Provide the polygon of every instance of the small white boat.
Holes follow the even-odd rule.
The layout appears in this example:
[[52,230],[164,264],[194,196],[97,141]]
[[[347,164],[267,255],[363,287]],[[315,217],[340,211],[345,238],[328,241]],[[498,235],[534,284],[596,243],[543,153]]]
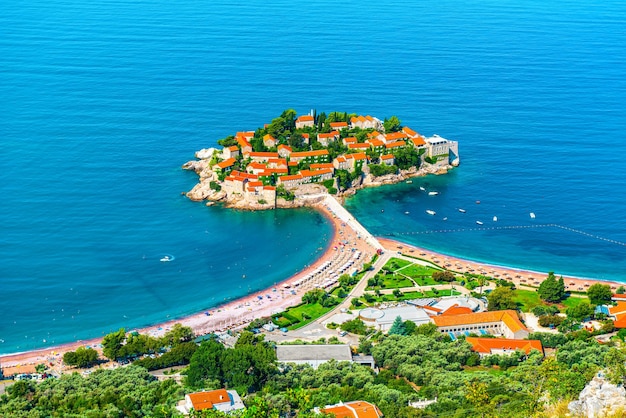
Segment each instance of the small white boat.
[[536,217],[535,213],[531,212],[530,215],[531,219],[535,219]]
[[163,262],[168,262],[172,260],[169,256],[165,256],[161,258],[160,261]]
[[434,215],[433,216],[437,213],[435,211],[431,210],[426,210],[426,213],[430,215]]
[[406,183],[408,184],[412,184],[412,180],[407,180]]
[[466,210],[461,208],[457,209],[460,211],[458,212],[465,213],[466,213]]
[[445,221],[449,218],[445,217],[444,216],[443,221]]
[[497,222],[498,220],[497,216],[494,216],[493,219],[494,222]]
[[422,186],[419,187],[421,191],[425,191],[425,188]]
[[432,191],[428,193],[428,195],[433,196],[437,195],[440,193],[436,191]]
[[405,215],[406,213],[408,216],[409,212],[410,211],[405,211]]
[[483,225],[483,222],[481,221],[476,221],[476,224],[481,225]]

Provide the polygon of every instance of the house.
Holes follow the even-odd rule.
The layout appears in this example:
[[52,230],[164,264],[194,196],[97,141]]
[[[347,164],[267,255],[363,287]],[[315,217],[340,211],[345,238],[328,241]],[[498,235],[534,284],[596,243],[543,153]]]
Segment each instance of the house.
[[395,161],[395,158],[393,154],[385,154],[380,157],[380,160],[381,164],[390,166],[394,165]]
[[368,140],[377,139],[384,142],[385,138],[385,136],[379,132],[378,131],[374,131],[367,134],[367,138]]
[[367,143],[351,143],[347,145],[348,149],[354,152],[355,151],[360,151],[364,152],[370,148],[370,145]]
[[237,132],[235,136],[238,137],[242,137],[248,140],[248,141],[252,139],[254,136],[254,131],[244,131],[240,132]]
[[291,188],[296,187],[302,184],[303,184],[303,177],[299,172],[298,174],[292,175],[288,175],[282,176],[278,178],[277,183],[279,185],[283,185],[287,188]]
[[387,143],[393,142],[402,141],[408,138],[407,134],[403,132],[392,132],[385,135],[384,136],[384,142]]
[[527,337],[529,333],[528,330],[520,320],[517,313],[512,310],[505,310],[501,311],[493,311],[456,315],[442,315],[432,318],[432,320],[440,332],[449,334],[453,339],[460,335],[467,335],[471,333],[480,334],[490,334],[511,339],[522,339]]
[[340,155],[333,160],[333,167],[338,170],[349,170],[352,162],[348,162],[344,155]]
[[352,353],[349,345],[341,344],[329,344],[293,345],[277,345],[276,350],[277,362],[283,363],[308,364],[315,368],[322,364],[331,360],[352,362]]
[[312,170],[329,169],[333,171],[334,171],[334,167],[332,163],[313,163],[315,164],[310,164],[310,169]]
[[380,155],[385,149],[385,143],[379,139],[375,138],[371,138],[373,139],[368,139],[367,143],[376,153]]
[[180,405],[177,409],[186,415],[193,409],[197,411],[212,409],[227,413],[233,411],[245,409],[245,406],[235,390],[218,389],[218,390],[198,392],[192,393],[185,395],[184,404]]
[[425,139],[427,150],[427,156],[431,158],[438,157],[444,157],[448,161],[452,161],[454,165],[454,160],[458,159],[458,142],[448,140],[437,135]]
[[271,159],[277,159],[279,156],[277,152],[250,152],[249,155],[249,159],[250,157],[253,161],[266,163]]
[[330,142],[333,142],[337,140],[340,136],[340,135],[339,131],[334,130],[328,133],[318,133],[317,138],[318,142],[325,147],[327,147]]
[[222,151],[222,158],[225,159],[236,158],[240,155],[239,147],[235,145],[228,147],[224,147]]
[[322,168],[324,169],[312,170],[301,170],[300,174],[302,175],[303,179],[303,183],[315,183],[330,179],[332,179],[333,174],[334,170],[329,168]]
[[626,301],[618,301],[616,306],[609,307],[609,317],[614,320],[614,326],[617,328],[626,328]]
[[277,148],[279,156],[283,158],[285,158],[289,157],[292,152],[292,148],[289,146],[283,144],[279,144]]
[[258,180],[258,176],[253,174],[241,172],[234,170],[226,177],[223,183],[222,188],[227,194],[231,194],[235,193],[240,194],[244,193],[244,188],[247,182],[252,181]]
[[254,161],[252,161],[246,168],[246,172],[255,174],[257,175],[267,169],[266,165],[262,163]]
[[283,158],[272,158],[267,161],[267,167],[270,168],[287,168],[287,160]]
[[272,135],[268,134],[267,134],[263,136],[263,142],[266,147],[271,148],[275,146],[277,142],[277,141]]
[[322,408],[315,408],[313,412],[318,413],[332,414],[337,418],[374,418],[383,417],[383,415],[376,405],[365,401],[352,401],[350,402],[340,403],[333,405],[329,405]]
[[303,161],[309,163],[329,162],[329,152],[325,148],[321,150],[308,151],[300,152],[292,152],[290,158],[290,162],[298,162]]
[[296,119],[295,124],[296,129],[300,129],[306,127],[313,127],[314,125],[314,119],[312,115],[303,115],[301,116],[300,116]]
[[235,139],[236,140],[238,144],[242,154],[245,155],[249,154],[252,150],[252,147],[250,143],[246,137],[242,136],[236,136]]
[[308,145],[310,144],[310,134],[306,133],[302,133],[303,142]]
[[362,165],[367,164],[367,157],[365,153],[363,152],[359,152],[361,153],[346,154],[345,157],[351,165],[351,167],[350,171],[353,171],[357,169],[362,169]]
[[230,171],[235,163],[236,162],[234,158],[230,158],[228,159],[223,161],[216,164],[214,170],[217,172],[226,172]]
[[420,136],[416,137],[410,138],[409,142],[416,148],[419,149],[426,148],[427,145],[423,137]]
[[350,120],[351,127],[353,128],[357,127],[363,129],[383,129],[383,124],[381,120],[377,118],[368,115],[366,116],[361,116],[353,117]]
[[340,130],[349,128],[347,122],[331,122],[330,125],[331,129],[336,130]]
[[500,354],[509,354],[517,350],[524,351],[527,355],[533,349],[543,353],[543,348],[540,340],[511,339],[497,338],[466,337],[466,341],[472,346],[472,350],[478,353],[482,357],[487,355]]
[[408,137],[412,138],[420,136],[417,132],[407,126],[405,126],[402,128],[402,132],[406,134]]
[[385,149],[389,152],[393,152],[403,148],[407,145],[405,141],[396,141],[394,142],[387,142],[385,145]]
[[358,139],[355,137],[346,137],[345,139],[344,137],[342,141],[345,146],[347,146],[350,144],[354,144],[358,142]]

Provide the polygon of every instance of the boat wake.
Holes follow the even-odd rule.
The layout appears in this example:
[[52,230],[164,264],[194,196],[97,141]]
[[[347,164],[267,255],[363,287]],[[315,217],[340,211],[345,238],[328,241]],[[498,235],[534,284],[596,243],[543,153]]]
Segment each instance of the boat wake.
[[173,255],[169,254],[164,254],[160,257],[159,261],[162,262],[170,262],[175,260],[175,258]]

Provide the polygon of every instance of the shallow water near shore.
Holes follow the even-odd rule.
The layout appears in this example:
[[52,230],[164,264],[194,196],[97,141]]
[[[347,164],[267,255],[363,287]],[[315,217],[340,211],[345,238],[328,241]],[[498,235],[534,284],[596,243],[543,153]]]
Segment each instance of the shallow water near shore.
[[[339,110],[383,117],[397,115],[403,123],[425,135],[438,134],[460,142],[461,166],[446,176],[413,179],[413,183],[361,191],[346,205],[371,232],[451,254],[487,262],[626,282],[626,211],[624,156],[626,152],[626,49],[626,7],[622,2],[535,2],[489,1],[476,4],[454,0],[384,4],[319,2],[297,6],[285,1],[233,5],[229,2],[102,1],[94,3],[66,0],[52,3],[35,0],[19,7],[8,7],[0,17],[1,93],[0,212],[0,295],[0,354],[99,336],[120,327],[140,327],[210,307],[281,280],[313,261],[328,243],[330,224],[314,211],[237,212],[190,202],[179,194],[192,188],[197,176],[179,169],[199,149],[216,145],[216,140],[240,130],[254,129],[291,107],[299,112]],[[428,197],[419,187],[440,192]],[[158,261],[168,254],[176,258],[170,262]],[[327,20],[329,9],[340,23]]]

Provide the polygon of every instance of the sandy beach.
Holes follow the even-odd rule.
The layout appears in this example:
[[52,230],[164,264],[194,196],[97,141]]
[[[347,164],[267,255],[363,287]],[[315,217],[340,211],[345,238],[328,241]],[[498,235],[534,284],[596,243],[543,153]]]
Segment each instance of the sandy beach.
[[[333,237],[326,250],[319,259],[298,273],[273,287],[252,294],[220,306],[208,309],[196,314],[143,328],[137,331],[157,336],[161,335],[177,323],[191,327],[197,336],[214,332],[218,333],[243,328],[254,319],[268,317],[289,307],[300,304],[303,293],[322,284],[330,274],[331,269],[335,271],[357,252],[361,253],[359,263],[369,261],[381,244],[386,251],[396,252],[400,251],[407,255],[422,258],[440,266],[461,273],[479,273],[491,277],[513,281],[517,287],[535,288],[547,277],[547,273],[543,273],[486,264],[453,257],[385,238],[374,238],[347,212],[334,200],[315,205],[333,224]],[[0,362],[6,375],[33,372],[36,364],[45,363],[54,371],[63,372],[62,356],[65,352],[74,350],[80,346],[89,346],[97,349],[102,338],[89,339],[34,351],[0,356]],[[591,284],[598,283],[609,284],[612,290],[616,291],[620,283],[564,276],[566,290],[584,292]]]
[[[220,332],[242,328],[254,319],[268,317],[289,307],[299,304],[304,293],[323,282],[331,270],[341,265],[357,251],[361,253],[360,262],[369,261],[376,250],[360,231],[356,232],[350,220],[339,217],[329,207],[322,203],[315,206],[333,225],[333,236],[322,256],[306,268],[284,281],[274,286],[217,307],[208,309],[196,314],[136,330],[142,333],[146,333],[156,336],[163,334],[177,323],[191,327],[196,335],[203,335],[214,332]],[[64,344],[44,349],[0,356],[0,362],[6,375],[17,373],[32,373],[36,364],[45,363],[58,372],[63,371],[62,358],[63,353],[76,350],[79,346],[89,346],[97,349],[102,339],[98,338]]]
[[[461,273],[468,273],[481,274],[498,279],[503,279],[511,281],[518,287],[537,288],[549,273],[545,272],[540,272],[511,268],[472,261],[446,255],[408,244],[393,240],[379,237],[378,241],[384,246],[387,251],[400,251],[404,254],[425,259],[444,268]],[[609,285],[614,293],[622,283],[588,278],[582,278],[563,275],[566,291],[579,292],[585,292],[593,283],[600,283]],[[557,278],[561,276],[558,271],[554,271]]]

